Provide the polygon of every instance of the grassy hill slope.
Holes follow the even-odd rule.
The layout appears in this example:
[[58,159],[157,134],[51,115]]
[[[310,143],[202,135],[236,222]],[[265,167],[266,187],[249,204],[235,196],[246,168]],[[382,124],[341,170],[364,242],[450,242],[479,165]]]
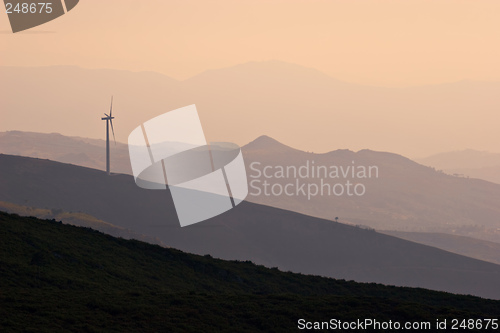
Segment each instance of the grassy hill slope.
[[434,323],[437,318],[499,318],[500,302],[419,289],[391,287],[374,284],[365,284],[283,272],[246,262],[226,261],[191,254],[138,241],[115,238],[90,229],[66,225],[58,222],[18,216],[0,212],[0,331],[51,332],[60,331],[115,332],[186,331],[256,332],[261,331],[288,332],[297,328],[297,320],[304,317],[309,321],[324,321],[333,318],[344,320],[371,318],[396,321],[429,321]]

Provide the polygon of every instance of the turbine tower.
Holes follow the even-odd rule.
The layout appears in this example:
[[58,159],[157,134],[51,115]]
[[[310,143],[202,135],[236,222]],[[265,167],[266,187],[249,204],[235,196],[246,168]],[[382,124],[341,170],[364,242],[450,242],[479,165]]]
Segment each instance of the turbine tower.
[[109,132],[109,125],[111,122],[111,127],[115,144],[116,144],[112,120],[114,118],[112,115],[113,95],[111,98],[110,114],[109,115],[105,113],[103,114],[107,117],[100,118],[103,120],[106,120],[106,172],[109,176],[110,174],[110,153]]

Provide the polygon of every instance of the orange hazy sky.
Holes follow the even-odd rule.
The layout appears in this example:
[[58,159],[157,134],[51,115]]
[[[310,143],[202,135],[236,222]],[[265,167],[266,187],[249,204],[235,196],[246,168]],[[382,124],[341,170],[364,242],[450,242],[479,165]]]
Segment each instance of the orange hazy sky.
[[17,66],[76,65],[89,68],[108,68],[159,72],[178,79],[188,78],[205,70],[230,66],[251,61],[280,60],[318,69],[340,80],[364,84],[387,86],[403,86],[442,83],[466,79],[477,80],[500,81],[500,0],[300,0],[179,0],[175,1],[157,0],[142,1],[120,0],[82,0],[78,6],[66,15],[42,26],[17,34],[11,34],[6,13],[0,13],[0,66]]

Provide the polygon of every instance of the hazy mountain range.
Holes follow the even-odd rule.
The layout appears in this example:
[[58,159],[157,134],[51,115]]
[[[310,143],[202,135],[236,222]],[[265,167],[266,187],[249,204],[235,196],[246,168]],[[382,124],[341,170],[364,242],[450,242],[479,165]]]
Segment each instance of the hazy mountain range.
[[[356,153],[348,150],[339,150],[324,154],[307,153],[284,145],[268,137],[261,137],[242,148],[250,182],[257,173],[249,165],[254,162],[259,162],[262,170],[265,166],[286,165],[299,166],[314,162],[316,166],[325,165],[350,166],[354,160],[358,165],[374,165],[378,167],[379,178],[358,180],[366,186],[366,194],[360,197],[336,196],[316,196],[308,200],[304,195],[298,196],[255,196],[256,190],[251,187],[247,200],[332,220],[338,217],[340,222],[355,225],[362,225],[380,230],[392,230],[461,235],[498,242],[500,238],[498,230],[498,206],[495,200],[498,196],[498,185],[471,179],[450,176],[413,162],[399,155],[365,150]],[[46,134],[12,131],[0,133],[0,153],[43,158],[104,170],[104,141],[64,136],[57,134]],[[483,245],[487,255],[469,244],[468,238],[454,238],[456,246],[444,247],[438,236],[433,236],[423,243],[473,257],[497,262],[500,258],[498,251],[492,249],[488,244]],[[111,155],[112,171],[130,173],[130,163],[126,144],[112,145]],[[345,183],[346,179],[326,179],[327,184]],[[275,179],[271,182],[284,184],[296,181],[293,179]],[[299,179],[303,183],[318,183],[318,179]],[[416,237],[417,242],[422,237]]]
[[[7,154],[48,159],[55,161],[83,166],[96,169],[105,170],[106,168],[105,140],[92,139],[77,137],[69,137],[56,133],[46,134],[30,132],[10,131],[0,133],[0,153]],[[132,174],[127,144],[118,143],[112,143],[111,152],[111,162],[114,172]]]
[[131,176],[125,175],[108,176],[102,171],[37,159],[0,154],[0,200],[27,206],[86,213],[113,224],[146,235],[153,235],[169,246],[193,253],[207,254],[226,259],[252,260],[257,263],[292,271],[369,282],[418,287],[477,295],[492,298],[500,298],[500,291],[497,287],[500,276],[500,266],[468,258],[437,249],[366,230],[275,208],[244,202],[231,211],[199,224],[180,229],[171,198],[168,191],[155,191],[139,189]]
[[500,184],[500,154],[468,149],[468,150],[457,151],[442,153],[430,156],[426,158],[416,159],[416,161],[424,165],[430,166],[444,171],[444,172],[461,177],[468,177],[481,179]]
[[[345,223],[368,226],[377,229],[426,232],[442,232],[474,237],[498,242],[500,238],[500,206],[500,185],[476,179],[469,179],[448,175],[417,163],[397,154],[364,150],[356,152],[348,150],[337,150],[322,154],[314,154],[297,150],[284,145],[269,137],[261,137],[243,147],[250,182],[257,180],[257,190],[252,185],[247,200],[323,218],[332,219],[336,218]],[[282,188],[288,184],[293,183],[292,189],[297,188],[295,177],[275,177],[277,166],[293,166],[297,169],[308,164],[311,172],[313,160],[317,171],[318,166],[326,166],[329,173],[332,166],[346,169],[350,168],[377,166],[378,178],[373,174],[371,178],[359,178],[350,172],[345,177],[340,173],[340,178],[331,178],[323,173],[319,177],[299,178],[299,185],[315,184],[321,189],[321,181],[332,186],[338,183],[346,187],[346,182],[363,184],[365,191],[364,195],[323,195],[319,194],[310,198],[302,193],[298,195],[265,195],[263,189],[265,179],[270,185],[279,184]],[[272,178],[267,178],[263,173],[264,167],[269,167]],[[253,168],[248,166],[254,162],[260,162]],[[259,196],[254,196],[259,190],[263,191]]]
[[0,103],[3,115],[0,130],[17,130],[44,132],[59,132],[66,135],[97,138],[104,138],[105,126],[100,117],[109,110],[110,96],[115,95],[115,127],[117,139],[125,143],[129,133],[146,120],[178,107],[196,104],[208,141],[231,141],[242,145],[263,134],[268,135],[299,149],[319,152],[347,148],[355,150],[367,148],[375,150],[396,152],[408,156],[421,156],[468,147],[498,151],[497,134],[500,82],[463,82],[410,88],[384,88],[356,85],[339,81],[319,71],[283,62],[271,61],[249,63],[222,69],[208,71],[181,82],[157,73],[149,72],[138,73],[105,69],[92,70],[75,67],[0,67]]

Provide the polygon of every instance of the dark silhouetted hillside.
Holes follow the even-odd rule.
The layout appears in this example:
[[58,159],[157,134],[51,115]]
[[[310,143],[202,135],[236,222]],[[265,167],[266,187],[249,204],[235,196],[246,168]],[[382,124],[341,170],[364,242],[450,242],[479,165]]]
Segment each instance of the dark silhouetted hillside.
[[333,318],[345,321],[369,318],[394,322],[427,321],[434,323],[436,319],[497,318],[500,311],[500,302],[419,289],[390,287],[374,284],[365,284],[283,272],[254,265],[250,262],[232,262],[194,255],[141,242],[114,238],[89,229],[61,224],[57,222],[0,213],[0,331],[5,332],[77,332],[82,331],[133,332],[288,332],[296,330],[298,318],[305,318],[309,321],[327,321]]

